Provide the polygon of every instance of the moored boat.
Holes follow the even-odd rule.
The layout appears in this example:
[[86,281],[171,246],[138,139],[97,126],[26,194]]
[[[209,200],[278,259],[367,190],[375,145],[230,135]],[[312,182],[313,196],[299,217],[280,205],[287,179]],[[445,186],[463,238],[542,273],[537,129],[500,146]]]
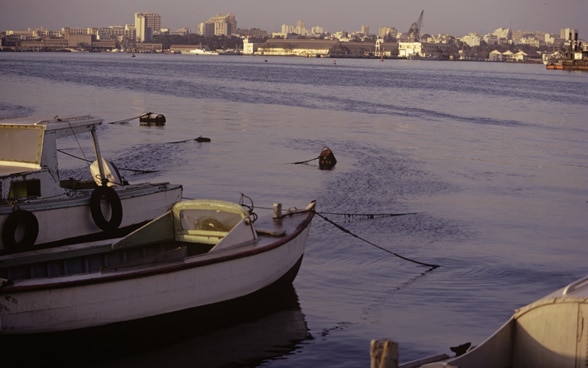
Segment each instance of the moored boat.
[[191,55],[212,56],[218,56],[219,54],[218,52],[209,50],[208,48],[204,47],[201,46],[200,48],[196,48],[188,50],[184,52],[181,53]]
[[543,58],[546,69],[557,70],[588,71],[588,50],[578,38],[578,31],[570,29],[569,33],[567,36],[566,42],[568,45],[564,53],[554,54],[550,56],[545,56]]
[[511,367],[515,368],[528,367],[539,368],[543,367],[574,368],[585,365],[588,358],[588,330],[586,326],[586,317],[588,313],[588,276],[573,282],[569,285],[515,311],[513,315],[504,325],[485,341],[461,355],[444,361],[421,365],[422,368],[458,367],[462,368]]
[[96,241],[0,256],[0,334],[30,334],[60,331],[67,331],[126,322],[225,302],[256,293],[281,283],[292,283],[301,264],[315,207],[314,200],[302,209],[293,208],[283,212],[279,204],[272,215],[257,218],[252,205],[214,200],[190,200],[176,203],[172,209],[121,239]]
[[[90,116],[75,116],[71,117],[56,117],[49,119],[24,118],[0,120],[0,230],[2,234],[0,241],[0,254],[18,252],[40,247],[59,244],[84,236],[99,235],[108,237],[121,236],[166,211],[182,197],[182,186],[165,182],[129,184],[120,174],[115,165],[102,157],[95,128],[104,120]],[[61,180],[58,164],[59,138],[91,133],[96,159],[89,169],[94,179],[84,180]]]

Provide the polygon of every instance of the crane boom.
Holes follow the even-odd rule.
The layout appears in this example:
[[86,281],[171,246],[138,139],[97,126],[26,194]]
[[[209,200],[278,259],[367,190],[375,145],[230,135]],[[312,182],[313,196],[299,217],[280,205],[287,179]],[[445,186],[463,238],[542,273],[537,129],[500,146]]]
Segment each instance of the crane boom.
[[420,41],[420,32],[422,25],[423,16],[424,14],[424,10],[422,10],[420,14],[420,15],[416,21],[412,23],[408,32],[409,40],[413,42],[417,42]]

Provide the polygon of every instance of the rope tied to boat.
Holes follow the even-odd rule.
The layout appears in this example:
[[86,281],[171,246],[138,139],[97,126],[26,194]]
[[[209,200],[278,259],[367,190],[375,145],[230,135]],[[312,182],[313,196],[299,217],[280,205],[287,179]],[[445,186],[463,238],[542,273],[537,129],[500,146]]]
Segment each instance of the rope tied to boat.
[[331,220],[319,212],[315,212],[317,215],[340,230],[374,247],[384,251],[406,261],[430,268],[428,271],[431,271],[435,269],[440,267],[440,265],[423,262],[406,257],[399,254],[367,240],[352,232],[348,229],[337,223]]
[[337,161],[331,149],[325,146],[317,157],[307,160],[295,162],[291,164],[305,164],[315,160],[319,160],[319,168],[322,170],[330,170],[336,165]]
[[[136,172],[141,173],[153,173],[160,172],[157,170],[144,170],[136,169],[117,167],[118,169],[121,170]],[[94,161],[84,158],[86,157],[83,158],[67,152],[62,149],[57,149],[57,151],[68,156],[90,163]]]
[[319,156],[316,157],[308,160],[300,161],[291,163],[294,164],[303,164],[311,162],[315,160],[317,160],[321,157]]
[[408,213],[375,213],[371,214],[355,213],[349,213],[327,212],[322,212],[321,210],[321,214],[326,215],[330,215],[343,216],[348,219],[355,218],[376,219],[374,218],[392,217],[399,216],[412,215],[417,214],[416,212]]

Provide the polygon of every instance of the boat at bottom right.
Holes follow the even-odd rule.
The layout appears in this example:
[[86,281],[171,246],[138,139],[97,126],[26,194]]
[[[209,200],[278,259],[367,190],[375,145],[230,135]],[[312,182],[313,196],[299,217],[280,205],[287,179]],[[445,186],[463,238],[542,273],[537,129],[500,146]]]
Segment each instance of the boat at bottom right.
[[452,367],[467,368],[471,367],[482,368],[490,367],[495,368],[547,367],[568,368],[586,367],[588,359],[588,275],[540,299],[517,310],[509,320],[498,330],[480,345],[471,349],[464,354],[450,359],[421,365],[420,368],[431,368]]

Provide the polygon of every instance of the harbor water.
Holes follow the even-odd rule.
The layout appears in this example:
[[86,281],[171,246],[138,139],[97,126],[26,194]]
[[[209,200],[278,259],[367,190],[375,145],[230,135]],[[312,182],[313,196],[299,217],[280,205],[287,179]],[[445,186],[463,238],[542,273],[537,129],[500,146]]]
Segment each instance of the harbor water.
[[[203,328],[200,316],[187,314],[166,322],[148,322],[147,326],[126,326],[124,336],[80,336],[77,348],[57,343],[44,351],[44,360],[56,366],[91,366],[290,367],[367,367],[370,363],[369,349],[372,338],[398,341],[401,362],[441,353],[451,354],[449,347],[465,343],[479,344],[509,318],[513,311],[588,273],[588,73],[546,70],[543,65],[530,64],[361,59],[267,58],[259,57],[84,53],[4,53],[0,53],[0,117],[94,115],[106,121],[98,130],[103,155],[117,165],[128,182],[165,181],[183,184],[185,198],[211,198],[238,201],[242,192],[253,199],[258,215],[270,215],[273,203],[280,202],[283,208],[301,207],[314,198],[318,204],[302,266],[292,288],[236,308],[217,312],[217,323]],[[78,150],[89,146],[73,138],[64,141],[66,155],[60,155],[62,177],[89,178],[87,164],[78,158],[91,158],[93,153]],[[137,120],[121,121],[149,112],[166,115],[165,126],[142,126]],[[324,147],[330,147],[338,161],[333,170],[319,170],[316,158]],[[27,351],[36,351],[49,343],[31,340]],[[195,142],[199,136],[210,138],[211,142]],[[75,355],[84,351],[83,362]]]

